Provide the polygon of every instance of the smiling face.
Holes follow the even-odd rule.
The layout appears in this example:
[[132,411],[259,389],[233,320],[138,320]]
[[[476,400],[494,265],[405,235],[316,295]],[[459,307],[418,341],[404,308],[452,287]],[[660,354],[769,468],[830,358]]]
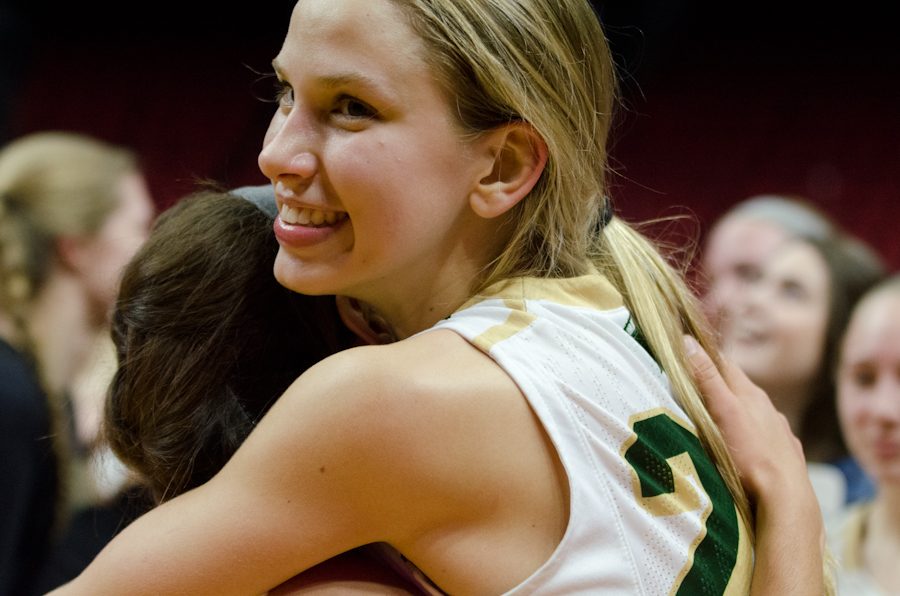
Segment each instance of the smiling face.
[[470,281],[469,269],[483,266],[493,255],[484,254],[486,223],[467,206],[472,187],[490,172],[493,160],[483,141],[464,141],[446,97],[425,64],[423,45],[407,23],[403,12],[388,0],[301,0],[296,4],[284,45],[274,62],[283,89],[259,158],[260,169],[273,182],[281,215],[274,223],[280,246],[274,274],[284,286],[308,294],[345,294],[389,310],[388,302],[402,303],[414,295],[445,292],[446,286]]
[[731,308],[733,314],[723,327],[722,336],[724,349],[753,380],[771,392],[775,389],[792,389],[797,396],[808,390],[820,369],[824,350],[830,303],[830,275],[824,257],[810,244],[800,241],[795,241],[784,245],[769,258],[760,271],[758,277],[733,296]]
[[704,250],[703,268],[709,286],[703,296],[703,306],[708,317],[718,329],[724,327],[739,300],[740,296],[759,275],[763,265],[779,247],[788,240],[788,233],[774,223],[746,216],[734,215],[721,221],[712,232]]
[[845,439],[852,452],[867,472],[882,486],[889,483],[900,488],[900,291],[895,287],[874,294],[860,304],[854,314],[843,342],[838,373],[838,410]]

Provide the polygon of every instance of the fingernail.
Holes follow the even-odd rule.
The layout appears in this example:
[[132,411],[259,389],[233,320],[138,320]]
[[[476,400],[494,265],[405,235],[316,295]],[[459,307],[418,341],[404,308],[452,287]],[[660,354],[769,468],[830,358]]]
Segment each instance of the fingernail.
[[685,335],[683,339],[684,347],[687,355],[692,356],[700,350],[700,345],[694,337],[690,335]]

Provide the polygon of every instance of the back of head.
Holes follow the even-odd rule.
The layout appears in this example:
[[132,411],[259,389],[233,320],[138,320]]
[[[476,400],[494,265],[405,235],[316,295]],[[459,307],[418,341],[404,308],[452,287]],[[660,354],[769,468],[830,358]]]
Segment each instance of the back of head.
[[117,348],[118,368],[108,394],[105,432],[116,454],[141,476],[159,500],[166,500],[208,480],[222,467],[275,399],[308,367],[350,343],[349,333],[339,325],[333,297],[309,297],[293,294],[275,281],[272,270],[277,247],[270,218],[250,202],[229,194],[205,192],[186,198],[161,215],[146,244],[126,268],[113,320],[113,338]]
[[[23,137],[9,144],[0,151],[0,311],[20,320],[26,304],[40,288],[55,257],[55,240],[63,236],[88,237],[96,233],[118,205],[117,186],[123,177],[137,168],[136,159],[130,151],[78,134],[59,132],[44,132]],[[19,337],[20,342],[27,345],[27,338]],[[21,336],[27,330],[18,329]]]
[[455,109],[463,134],[475,135],[510,122],[527,122],[546,141],[548,152],[548,163],[532,193],[516,206],[511,224],[514,228],[509,245],[485,277],[484,284],[514,275],[567,276],[583,274],[597,237],[596,230],[605,193],[607,142],[616,90],[614,66],[604,33],[588,0],[507,0],[488,2],[480,0],[395,0],[409,15],[413,26],[425,42],[427,59]]

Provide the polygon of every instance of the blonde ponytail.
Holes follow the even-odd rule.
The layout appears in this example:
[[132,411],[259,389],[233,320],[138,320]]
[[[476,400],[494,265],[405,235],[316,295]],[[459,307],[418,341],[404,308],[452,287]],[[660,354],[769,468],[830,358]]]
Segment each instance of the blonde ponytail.
[[651,352],[666,373],[676,397],[696,426],[701,441],[712,456],[735,501],[739,513],[752,531],[753,521],[748,498],[720,433],[705,407],[702,397],[694,384],[683,347],[683,334],[693,335],[705,350],[715,358],[717,351],[695,299],[683,280],[683,276],[671,266],[648,239],[619,218],[614,217],[603,230],[596,262],[597,267],[613,284],[621,294]]
[[[622,295],[643,339],[669,379],[674,395],[696,426],[700,440],[712,458],[735,501],[736,509],[745,522],[751,541],[755,543],[753,514],[748,496],[741,483],[740,476],[719,430],[706,408],[703,397],[695,385],[683,346],[682,338],[685,333],[693,336],[718,365],[718,351],[695,297],[687,286],[681,273],[668,263],[651,241],[621,219],[615,217],[604,227],[599,243],[595,264]],[[826,595],[836,594],[833,571],[834,561],[826,550],[823,570]]]

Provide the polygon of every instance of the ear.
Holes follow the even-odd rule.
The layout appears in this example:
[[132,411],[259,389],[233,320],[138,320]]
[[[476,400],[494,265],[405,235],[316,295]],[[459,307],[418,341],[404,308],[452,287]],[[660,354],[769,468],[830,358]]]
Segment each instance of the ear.
[[486,140],[493,159],[490,171],[480,179],[470,196],[470,205],[477,215],[486,219],[494,218],[507,212],[531,192],[543,172],[547,162],[548,155],[546,143],[530,124],[519,122],[503,126],[490,132]]

